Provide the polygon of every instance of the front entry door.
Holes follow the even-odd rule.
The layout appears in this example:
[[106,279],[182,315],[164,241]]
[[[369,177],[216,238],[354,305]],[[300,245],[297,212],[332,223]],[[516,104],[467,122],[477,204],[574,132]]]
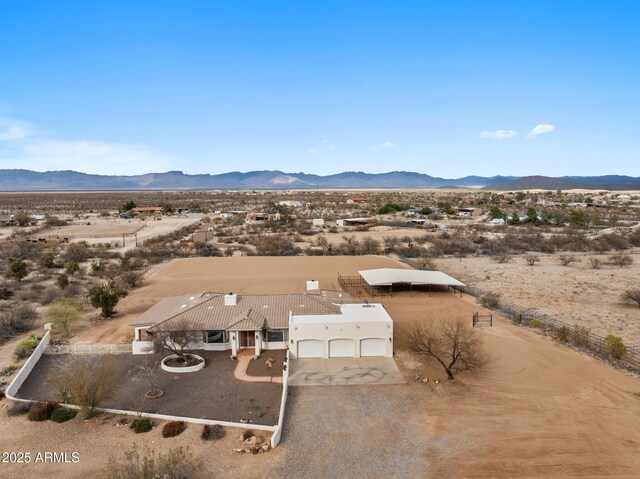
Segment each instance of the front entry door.
[[255,347],[255,333],[252,331],[241,331],[240,334],[240,348],[251,348]]

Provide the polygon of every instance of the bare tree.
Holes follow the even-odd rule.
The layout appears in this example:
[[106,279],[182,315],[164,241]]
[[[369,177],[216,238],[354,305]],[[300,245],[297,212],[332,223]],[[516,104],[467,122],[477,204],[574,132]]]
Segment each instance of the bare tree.
[[146,383],[149,390],[146,392],[152,394],[157,392],[157,383],[158,377],[156,371],[157,367],[156,363],[152,365],[147,362],[134,366],[133,372],[135,379],[142,382]]
[[639,307],[640,307],[640,289],[630,289],[625,291],[622,295],[622,299],[624,300],[637,302]]
[[55,398],[61,402],[75,404],[87,409],[92,410],[114,395],[117,389],[117,383],[114,379],[117,375],[114,362],[110,356],[71,356],[68,360],[60,362],[58,366],[59,372],[49,380],[52,386]]
[[374,255],[380,253],[380,242],[377,240],[369,236],[367,236],[362,239],[361,244],[361,252],[366,255],[370,254]]
[[601,259],[596,257],[590,257],[589,260],[590,264],[593,269],[601,269],[603,263]]
[[577,262],[578,260],[576,256],[572,254],[564,254],[559,256],[559,261],[562,266],[569,266],[572,264]]
[[534,263],[540,262],[540,260],[539,256],[533,254],[529,254],[524,256],[525,261],[529,266],[533,266],[536,264]]
[[611,263],[621,268],[625,266],[630,265],[633,263],[633,259],[629,254],[623,253],[624,254],[619,254],[613,255],[609,258]]
[[436,270],[437,268],[437,264],[435,260],[431,258],[427,257],[421,257],[417,259],[416,260],[416,265],[418,269],[423,270]]
[[472,370],[482,366],[487,362],[485,357],[481,350],[481,340],[477,333],[466,320],[459,318],[452,321],[441,321],[435,324],[433,322],[419,321],[414,322],[408,333],[408,343],[413,352],[434,358],[443,368],[450,380],[454,379],[454,373]]
[[160,323],[151,328],[156,339],[164,349],[168,349],[182,361],[187,362],[188,356],[185,352],[185,349],[202,339],[201,331],[195,331],[190,329],[189,321],[186,318],[182,317],[175,320],[171,320]]
[[497,254],[494,258],[497,263],[502,264],[510,262],[512,258],[511,255],[502,253],[501,254]]

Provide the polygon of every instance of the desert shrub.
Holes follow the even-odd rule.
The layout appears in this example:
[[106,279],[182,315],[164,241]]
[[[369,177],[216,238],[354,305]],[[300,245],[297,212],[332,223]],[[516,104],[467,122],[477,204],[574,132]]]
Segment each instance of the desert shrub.
[[54,401],[39,401],[41,402],[34,403],[29,410],[27,417],[28,420],[37,422],[44,421],[50,419],[54,410],[58,407],[58,403]]
[[500,294],[491,292],[487,293],[480,298],[481,305],[486,308],[497,308],[499,304]]
[[561,326],[557,331],[557,339],[563,342],[568,342],[570,338],[570,333],[571,333],[569,328],[565,326]]
[[69,260],[64,263],[64,268],[66,273],[70,275],[76,273],[80,268],[79,262],[74,260]]
[[178,436],[180,434],[187,428],[185,421],[170,421],[163,426],[161,433],[162,433],[162,437],[166,438]]
[[561,265],[564,266],[568,266],[572,264],[573,263],[577,262],[577,258],[575,255],[569,254],[562,254],[564,255],[560,255],[558,259]]
[[69,260],[74,261],[80,263],[87,260],[92,256],[91,251],[89,247],[86,243],[72,243],[67,246],[65,253],[65,257]]
[[11,298],[12,295],[13,297],[13,292],[7,288],[5,287],[0,287],[0,300],[6,300]]
[[596,257],[590,257],[589,260],[590,264],[593,269],[600,269],[602,266],[602,260]]
[[151,418],[139,417],[133,420],[132,420],[129,426],[135,433],[144,433],[148,432],[152,430],[154,426],[154,422]]
[[640,289],[627,289],[622,295],[622,299],[626,301],[633,301],[637,303],[639,307],[640,305]]
[[101,317],[106,318],[111,318],[116,312],[115,308],[120,299],[128,294],[114,281],[110,281],[107,283],[93,286],[88,290],[88,295],[90,302],[93,307],[101,309]]
[[529,321],[529,326],[536,328],[540,327],[541,323],[540,319],[534,318]]
[[76,404],[90,411],[114,395],[119,384],[113,380],[117,373],[116,365],[112,357],[106,356],[83,356],[71,355],[59,363],[55,374],[49,379],[52,389],[54,398],[62,402]]
[[59,288],[61,289],[65,289],[69,284],[69,279],[68,274],[65,273],[61,274],[57,277],[56,282]]
[[75,418],[77,414],[77,410],[64,407],[58,406],[51,415],[50,419],[54,422],[58,423],[62,423]]
[[251,430],[247,429],[243,431],[242,435],[242,439],[245,440],[249,439],[255,435],[253,431]]
[[7,409],[7,416],[11,417],[20,416],[24,415],[28,413],[31,407],[30,403],[20,402],[13,402]]
[[608,335],[605,339],[605,343],[608,353],[612,358],[616,359],[620,359],[626,354],[628,350],[621,337],[612,335]]
[[46,268],[54,268],[55,266],[55,255],[52,253],[47,253],[43,255],[38,259],[38,263],[41,267]]
[[494,258],[494,259],[497,263],[502,264],[510,262],[512,258],[509,254],[497,254]]
[[590,329],[582,326],[574,325],[573,330],[571,336],[571,340],[573,344],[579,347],[588,347],[589,343]]
[[29,356],[38,345],[38,340],[35,335],[31,335],[30,337],[22,340],[16,345],[15,354],[18,358],[25,358]]
[[19,281],[28,275],[27,266],[25,261],[21,259],[10,259],[9,262],[7,271],[6,276],[13,279]]
[[16,364],[12,362],[0,370],[0,376],[9,376],[18,368]]
[[166,454],[156,453],[147,447],[143,447],[142,454],[134,444],[121,458],[110,457],[105,477],[109,479],[139,479],[166,478],[187,479],[194,476],[201,469],[201,462],[195,458],[188,448],[179,447],[175,449],[170,449]]
[[131,289],[137,287],[141,285],[143,276],[141,272],[137,271],[126,271],[120,275],[115,279],[120,288],[126,290]]
[[625,253],[626,254],[620,254],[612,255],[609,259],[612,264],[620,267],[621,268],[625,266],[629,265],[633,263],[633,258],[629,255]]
[[56,330],[61,332],[65,336],[70,336],[73,325],[82,319],[82,310],[71,299],[65,298],[59,298],[51,304],[47,313],[47,318],[54,326]]
[[26,304],[17,304],[10,310],[4,313],[0,317],[0,323],[5,326],[8,326],[16,331],[26,331],[30,329],[37,316],[35,309]]
[[212,426],[208,425],[204,425],[202,430],[201,437],[204,440],[218,440],[224,437],[226,432],[223,426],[217,424]]
[[524,257],[526,263],[530,266],[534,266],[535,264],[536,263],[540,261],[540,258],[536,255],[529,254]]

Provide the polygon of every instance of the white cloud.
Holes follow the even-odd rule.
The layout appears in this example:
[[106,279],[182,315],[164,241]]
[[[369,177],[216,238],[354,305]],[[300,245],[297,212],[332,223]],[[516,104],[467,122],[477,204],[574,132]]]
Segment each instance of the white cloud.
[[154,151],[146,145],[131,144],[86,140],[65,140],[34,133],[27,123],[15,120],[0,119],[0,140],[5,140],[0,143],[0,168],[10,168],[29,169],[38,171],[69,170],[98,174],[117,174],[128,175],[152,172],[167,171],[171,169],[172,159]]
[[316,149],[310,148],[307,151],[310,153],[316,153],[317,151]]
[[500,140],[517,137],[517,132],[513,130],[508,130],[500,129],[502,130],[488,131],[484,131],[479,134],[479,138],[483,138],[496,140]]
[[29,125],[25,122],[20,121],[7,118],[0,118],[0,141],[10,141],[22,139],[27,137],[30,133],[30,129]]
[[532,138],[540,135],[550,133],[554,131],[555,129],[555,125],[549,124],[537,124],[531,131],[527,136],[528,138]]
[[395,146],[393,142],[389,141],[385,141],[381,146],[381,148],[386,149],[392,148]]

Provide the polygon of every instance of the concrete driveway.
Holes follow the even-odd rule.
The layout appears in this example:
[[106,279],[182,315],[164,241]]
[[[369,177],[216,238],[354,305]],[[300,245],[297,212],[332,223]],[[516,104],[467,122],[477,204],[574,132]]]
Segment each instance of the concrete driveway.
[[304,359],[290,360],[290,368],[289,385],[295,386],[357,385],[396,384],[401,384],[405,382],[393,358],[379,357],[369,357],[365,358]]

